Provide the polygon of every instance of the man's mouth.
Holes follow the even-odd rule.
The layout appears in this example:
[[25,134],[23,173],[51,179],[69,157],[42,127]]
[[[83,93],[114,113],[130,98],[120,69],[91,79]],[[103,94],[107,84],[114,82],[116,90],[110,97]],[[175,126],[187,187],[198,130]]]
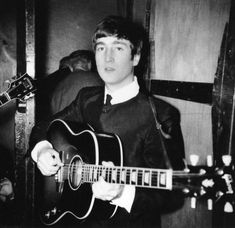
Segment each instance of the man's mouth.
[[115,71],[115,69],[111,67],[105,67],[105,71],[112,72],[110,71]]

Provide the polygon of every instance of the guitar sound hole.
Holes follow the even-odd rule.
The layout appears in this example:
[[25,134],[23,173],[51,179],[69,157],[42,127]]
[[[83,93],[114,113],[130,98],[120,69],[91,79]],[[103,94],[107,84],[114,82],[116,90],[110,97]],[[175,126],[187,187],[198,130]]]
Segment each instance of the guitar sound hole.
[[80,157],[78,156],[74,156],[74,157],[71,161],[69,169],[69,184],[72,190],[77,190],[81,184],[82,176],[82,163],[83,163]]

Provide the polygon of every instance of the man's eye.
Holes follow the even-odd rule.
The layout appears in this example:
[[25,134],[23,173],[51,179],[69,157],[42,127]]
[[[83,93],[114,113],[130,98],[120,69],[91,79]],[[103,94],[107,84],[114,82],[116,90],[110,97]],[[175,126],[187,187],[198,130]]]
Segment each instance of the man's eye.
[[100,47],[96,47],[96,51],[100,51],[104,50],[104,47],[98,46]]
[[117,47],[115,48],[119,51],[122,51],[124,49],[121,47]]

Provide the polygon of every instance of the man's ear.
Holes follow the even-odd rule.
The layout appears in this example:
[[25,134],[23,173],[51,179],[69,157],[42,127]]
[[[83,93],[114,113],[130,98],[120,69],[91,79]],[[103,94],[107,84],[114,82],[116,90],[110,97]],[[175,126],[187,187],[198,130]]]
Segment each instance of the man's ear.
[[139,54],[135,54],[133,58],[133,66],[137,66],[140,60],[141,55]]

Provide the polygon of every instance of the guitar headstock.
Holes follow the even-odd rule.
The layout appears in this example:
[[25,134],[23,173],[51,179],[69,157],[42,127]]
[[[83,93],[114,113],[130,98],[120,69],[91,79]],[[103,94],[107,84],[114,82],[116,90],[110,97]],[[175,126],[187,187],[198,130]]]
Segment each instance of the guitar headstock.
[[[223,204],[224,208],[224,212],[232,213],[234,209],[235,205],[234,166],[231,162],[231,156],[226,155],[222,157],[223,163],[221,166],[212,166],[212,162],[208,162],[208,166],[197,166],[195,160],[191,163],[193,164],[186,167],[184,171],[176,171],[174,175],[174,179],[173,184],[175,189],[181,189],[186,196],[191,197],[191,207],[195,209],[197,199],[202,199],[207,201],[208,210],[212,210],[214,205],[217,203]],[[212,161],[209,158],[208,161]]]
[[22,100],[28,98],[26,97],[31,95],[36,89],[34,80],[26,73],[25,74],[15,79],[14,77],[13,81],[11,81],[9,82],[9,86],[7,90],[1,94],[0,101],[0,105],[2,105],[14,99],[18,99]]

